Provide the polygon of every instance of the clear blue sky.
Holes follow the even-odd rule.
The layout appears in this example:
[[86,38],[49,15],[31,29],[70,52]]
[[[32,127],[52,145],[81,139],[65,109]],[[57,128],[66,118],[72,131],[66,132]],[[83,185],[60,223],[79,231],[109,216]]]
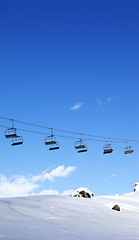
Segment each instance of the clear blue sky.
[[[18,1],[0,0],[0,79],[1,87],[0,96],[1,108],[0,115],[6,117],[28,122],[39,124],[50,127],[109,137],[133,139],[139,139],[138,129],[139,123],[139,36],[139,1],[124,0],[112,1],[84,1],[80,0],[54,1],[22,0]],[[27,177],[31,174],[35,176],[48,169],[48,173],[62,164],[66,167],[73,166],[77,168],[67,178],[58,177],[53,181],[41,181],[40,188],[36,188],[36,193],[48,189],[56,190],[60,193],[66,190],[73,189],[83,186],[89,188],[95,195],[112,194],[128,192],[133,190],[134,183],[139,180],[138,168],[139,164],[139,143],[133,143],[135,152],[131,155],[126,156],[123,154],[124,144],[113,144],[114,152],[108,156],[103,156],[103,143],[87,142],[89,152],[78,155],[73,148],[75,139],[71,140],[59,138],[61,147],[59,151],[49,152],[44,143],[44,136],[30,133],[20,132],[24,139],[24,144],[15,148],[10,147],[10,141],[4,138],[4,129],[0,128],[0,174],[6,177],[8,182],[12,182],[11,176],[21,175]],[[76,104],[82,104],[77,110],[70,109]],[[0,124],[11,124],[0,119]]]

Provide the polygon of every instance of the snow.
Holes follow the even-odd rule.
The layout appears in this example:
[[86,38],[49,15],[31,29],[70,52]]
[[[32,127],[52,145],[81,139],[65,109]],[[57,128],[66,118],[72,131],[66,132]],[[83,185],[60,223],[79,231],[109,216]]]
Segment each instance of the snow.
[[[53,240],[57,239],[64,240],[104,240],[139,240],[139,192],[134,192],[120,196],[104,196],[94,197],[90,199],[80,198],[75,198],[64,196],[33,196],[13,198],[0,198],[0,239],[5,240],[42,240],[46,239]],[[120,205],[121,211],[119,212],[112,210],[112,207],[116,204]]]

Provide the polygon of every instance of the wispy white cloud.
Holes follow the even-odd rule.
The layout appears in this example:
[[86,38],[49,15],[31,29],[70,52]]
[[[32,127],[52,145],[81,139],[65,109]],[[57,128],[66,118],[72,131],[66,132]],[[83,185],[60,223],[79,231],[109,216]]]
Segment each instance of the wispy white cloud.
[[116,174],[111,174],[110,177],[116,177]]
[[62,165],[59,166],[55,169],[50,172],[50,173],[43,171],[40,175],[36,176],[33,176],[32,179],[34,182],[39,181],[44,181],[46,180],[53,181],[58,177],[64,177],[69,176],[71,172],[73,172],[76,168],[77,167],[70,166],[66,168]]
[[100,107],[104,106],[113,101],[114,99],[115,101],[115,97],[114,96],[111,96],[107,97],[107,98],[102,100],[101,98],[97,99],[96,102],[97,106]]
[[70,189],[71,190],[66,190],[61,194],[67,196],[71,194],[74,190]]
[[69,189],[71,190],[66,190],[62,193],[58,192],[57,190],[51,189],[46,189],[44,190],[39,193],[35,194],[36,193],[29,194],[27,194],[32,196],[37,195],[56,195],[69,196],[74,190]]
[[48,189],[50,190],[45,190],[41,191],[38,195],[59,195],[59,192],[56,190]]
[[105,100],[108,102],[113,102],[111,101],[115,100],[115,96],[110,96]]
[[70,108],[72,110],[77,110],[82,107],[83,103],[77,103]]
[[98,107],[102,107],[104,104],[105,106],[105,102],[100,99],[97,99],[96,103]]
[[103,104],[101,100],[97,100],[97,105],[100,106]]
[[[0,177],[0,197],[10,197],[26,195],[29,193],[30,193],[38,188],[39,188],[39,186],[38,184],[33,182],[30,178],[27,178],[23,176],[14,176],[8,179],[2,175]],[[1,180],[2,178],[2,182]]]
[[[41,186],[41,182],[43,182],[47,180],[49,181],[53,181],[57,178],[62,177],[67,177],[77,168],[73,166],[70,166],[66,168],[62,165],[61,167],[61,165],[54,169],[50,172],[43,171],[40,175],[32,176],[25,176],[19,175],[13,176],[9,178],[3,175],[0,175],[0,197],[10,197],[21,196],[31,194],[37,189],[39,189]],[[46,192],[40,192],[40,194],[46,194],[47,192],[45,191],[48,191],[49,195],[51,190],[46,190],[44,191]],[[57,194],[56,190],[54,190],[55,192],[54,196],[55,195]]]

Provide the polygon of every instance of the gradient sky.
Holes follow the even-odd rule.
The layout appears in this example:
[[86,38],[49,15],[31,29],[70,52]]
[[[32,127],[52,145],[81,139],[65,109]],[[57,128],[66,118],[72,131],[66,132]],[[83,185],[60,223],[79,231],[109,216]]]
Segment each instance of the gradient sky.
[[[0,0],[0,81],[1,85],[0,97],[1,107],[0,116],[11,118],[55,128],[101,136],[139,140],[138,128],[139,124],[139,16],[139,1],[124,0],[112,1],[108,0],[90,1],[77,0],[57,1],[20,0],[20,1]],[[32,187],[28,184],[39,184],[22,193],[38,193],[45,190],[54,190],[61,194],[66,190],[75,189],[83,186],[89,188],[95,195],[122,194],[133,190],[135,182],[139,181],[139,143],[133,143],[135,152],[131,155],[126,156],[123,154],[125,143],[113,143],[114,153],[103,156],[103,142],[87,142],[89,152],[78,155],[74,149],[74,139],[57,138],[61,146],[59,151],[49,152],[44,143],[44,136],[24,132],[20,132],[24,139],[24,145],[11,148],[10,141],[5,139],[4,134],[5,129],[1,128],[0,141],[0,191],[4,191],[6,185],[18,194],[18,189]],[[55,169],[54,178],[50,180],[50,176],[45,178],[43,171],[52,175]],[[15,126],[40,131],[38,128],[33,128],[17,124]],[[9,121],[0,120],[0,124],[11,126]],[[38,181],[32,180],[32,176],[41,176]]]

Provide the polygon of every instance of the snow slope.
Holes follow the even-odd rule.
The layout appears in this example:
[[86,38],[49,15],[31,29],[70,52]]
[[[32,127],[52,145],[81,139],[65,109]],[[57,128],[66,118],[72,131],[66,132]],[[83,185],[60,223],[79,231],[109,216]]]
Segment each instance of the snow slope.
[[[95,197],[90,199],[66,197],[64,196],[35,196],[14,198],[0,199],[0,239],[5,240],[42,240],[47,239],[52,240],[56,239],[63,240],[94,240],[139,240],[139,192],[122,195],[124,196],[111,196]],[[111,209],[115,204],[119,204],[121,208],[120,213]]]

